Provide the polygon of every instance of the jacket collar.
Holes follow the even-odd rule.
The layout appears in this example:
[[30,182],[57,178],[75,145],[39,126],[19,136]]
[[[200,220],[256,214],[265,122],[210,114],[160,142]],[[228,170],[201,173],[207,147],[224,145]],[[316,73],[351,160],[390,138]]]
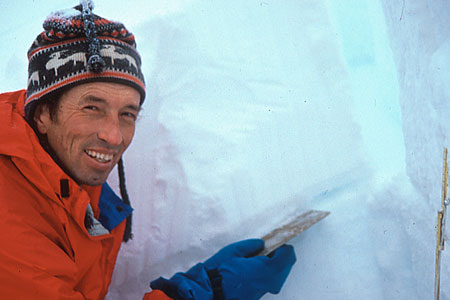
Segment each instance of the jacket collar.
[[0,129],[0,154],[9,156],[19,170],[25,178],[47,196],[53,199],[61,198],[61,189],[60,180],[67,180],[70,194],[72,194],[81,188],[54,162],[50,155],[42,148],[34,131],[24,119],[23,107],[25,98],[25,90],[0,95]]

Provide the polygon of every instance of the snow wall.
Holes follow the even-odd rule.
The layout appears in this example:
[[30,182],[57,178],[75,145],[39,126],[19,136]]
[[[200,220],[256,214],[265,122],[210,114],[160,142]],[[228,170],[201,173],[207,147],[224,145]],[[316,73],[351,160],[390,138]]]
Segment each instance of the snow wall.
[[[121,248],[108,299],[140,299],[152,279],[187,269],[232,241],[265,234],[281,221],[297,211],[311,208],[331,211],[331,215],[292,241],[298,260],[280,295],[267,295],[263,299],[430,299],[433,294],[436,213],[440,204],[442,148],[447,145],[448,83],[449,40],[445,35],[450,24],[446,17],[450,4],[442,0],[432,2],[348,0],[294,1],[254,0],[244,1],[98,1],[95,10],[97,14],[124,22],[136,36],[144,64],[148,94],[133,143],[125,156],[127,184],[134,208],[134,240]],[[0,84],[2,91],[24,88],[26,81],[26,51],[48,12],[78,3],[21,0],[0,4],[6,48],[2,46]],[[450,261],[444,251],[441,299],[450,299]],[[108,181],[117,189],[117,179],[114,173]]]

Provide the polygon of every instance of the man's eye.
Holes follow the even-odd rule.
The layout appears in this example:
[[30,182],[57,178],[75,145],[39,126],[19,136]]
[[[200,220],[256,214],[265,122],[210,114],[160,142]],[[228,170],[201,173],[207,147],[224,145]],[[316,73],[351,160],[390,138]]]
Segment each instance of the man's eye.
[[129,118],[135,120],[137,119],[137,115],[133,113],[128,112],[124,112],[122,115],[127,118]]
[[84,109],[87,110],[96,111],[100,109],[96,106],[92,105],[87,105],[89,106],[85,106]]

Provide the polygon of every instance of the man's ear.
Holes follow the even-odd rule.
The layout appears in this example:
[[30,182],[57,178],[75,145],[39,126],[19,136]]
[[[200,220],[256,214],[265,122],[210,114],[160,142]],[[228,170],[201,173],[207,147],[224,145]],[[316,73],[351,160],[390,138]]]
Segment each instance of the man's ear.
[[42,134],[47,134],[48,129],[51,124],[52,119],[51,121],[49,110],[47,105],[43,104],[38,104],[34,113],[34,117],[33,118],[36,125],[36,129]]

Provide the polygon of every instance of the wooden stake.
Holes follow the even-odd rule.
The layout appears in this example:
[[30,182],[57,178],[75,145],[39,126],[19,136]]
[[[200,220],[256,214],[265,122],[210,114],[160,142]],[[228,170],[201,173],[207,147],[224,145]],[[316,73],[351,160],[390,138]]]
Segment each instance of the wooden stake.
[[444,249],[445,245],[445,230],[446,212],[446,208],[448,204],[447,196],[448,178],[448,169],[447,156],[448,152],[447,148],[444,148],[443,169],[442,184],[442,188],[441,209],[438,213],[437,218],[437,237],[436,252],[435,275],[435,286],[434,291],[435,299],[438,300],[440,299],[440,275],[441,253]]

